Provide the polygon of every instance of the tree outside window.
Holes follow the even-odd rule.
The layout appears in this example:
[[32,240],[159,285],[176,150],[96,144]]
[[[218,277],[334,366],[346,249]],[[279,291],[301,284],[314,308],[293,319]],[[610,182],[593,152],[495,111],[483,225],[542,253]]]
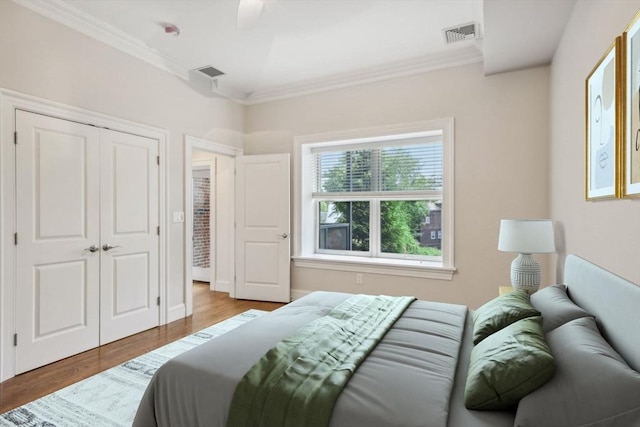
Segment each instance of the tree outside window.
[[[376,237],[379,253],[437,257],[442,256],[440,240],[434,244],[429,237],[440,228],[440,216],[432,217],[430,211],[440,210],[440,200],[429,198],[442,189],[441,144],[429,144],[369,148],[316,154],[318,187],[316,193],[319,209],[319,248],[364,252],[371,251],[370,239]],[[377,236],[371,236],[370,221],[376,221]],[[324,194],[330,199],[332,195],[340,195],[340,200],[319,200]],[[327,236],[343,236],[334,242],[334,247]]]

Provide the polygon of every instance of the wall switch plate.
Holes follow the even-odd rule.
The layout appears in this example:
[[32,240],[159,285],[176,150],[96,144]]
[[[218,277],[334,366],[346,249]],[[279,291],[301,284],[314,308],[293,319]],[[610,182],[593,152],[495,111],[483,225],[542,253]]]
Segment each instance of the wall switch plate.
[[361,285],[363,284],[363,274],[361,273],[356,273],[356,284]]
[[184,212],[173,212],[173,222],[176,223],[183,223],[184,221]]

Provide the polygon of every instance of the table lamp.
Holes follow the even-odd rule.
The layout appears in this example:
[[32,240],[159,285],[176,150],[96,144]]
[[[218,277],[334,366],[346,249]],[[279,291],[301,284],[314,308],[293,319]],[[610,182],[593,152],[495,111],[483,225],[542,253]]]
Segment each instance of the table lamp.
[[500,226],[498,250],[506,252],[516,252],[520,254],[511,262],[511,282],[514,289],[524,290],[531,294],[537,291],[540,285],[541,267],[531,254],[536,253],[551,253],[555,252],[553,225],[551,220],[545,219],[540,220],[522,219],[502,219]]

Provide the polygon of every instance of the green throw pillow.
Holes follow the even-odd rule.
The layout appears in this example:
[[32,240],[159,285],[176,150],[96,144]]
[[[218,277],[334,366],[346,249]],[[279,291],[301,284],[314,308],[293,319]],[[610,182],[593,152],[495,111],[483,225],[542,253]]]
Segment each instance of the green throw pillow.
[[555,371],[555,361],[544,339],[541,316],[537,316],[520,320],[493,334],[474,347],[471,354],[464,396],[466,409],[491,410],[513,407],[520,399],[544,384],[552,377]]
[[473,343],[477,344],[490,335],[515,322],[521,319],[534,316],[540,316],[541,313],[532,306],[530,302],[530,295],[525,291],[513,291],[498,297],[488,302],[475,311],[473,315]]

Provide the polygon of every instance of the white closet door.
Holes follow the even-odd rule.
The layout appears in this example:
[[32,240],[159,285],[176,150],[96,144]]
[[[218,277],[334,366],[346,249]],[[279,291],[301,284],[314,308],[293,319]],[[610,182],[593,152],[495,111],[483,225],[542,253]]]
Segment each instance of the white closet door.
[[159,308],[157,300],[159,293],[159,281],[158,190],[159,168],[157,164],[158,144],[156,140],[102,129],[101,142],[101,254],[100,344],[104,344],[159,325]]
[[158,325],[159,309],[157,301],[159,290],[158,185],[158,141],[18,110],[16,114],[17,145],[16,150],[17,261],[16,286],[16,374],[21,373]]
[[17,264],[15,321],[18,344],[16,348],[16,374],[21,373],[97,346],[99,329],[99,260],[101,253],[97,248],[100,242],[99,235],[100,202],[99,197],[99,130],[89,126],[22,111],[16,112],[16,129],[18,133],[18,143],[16,147]]

